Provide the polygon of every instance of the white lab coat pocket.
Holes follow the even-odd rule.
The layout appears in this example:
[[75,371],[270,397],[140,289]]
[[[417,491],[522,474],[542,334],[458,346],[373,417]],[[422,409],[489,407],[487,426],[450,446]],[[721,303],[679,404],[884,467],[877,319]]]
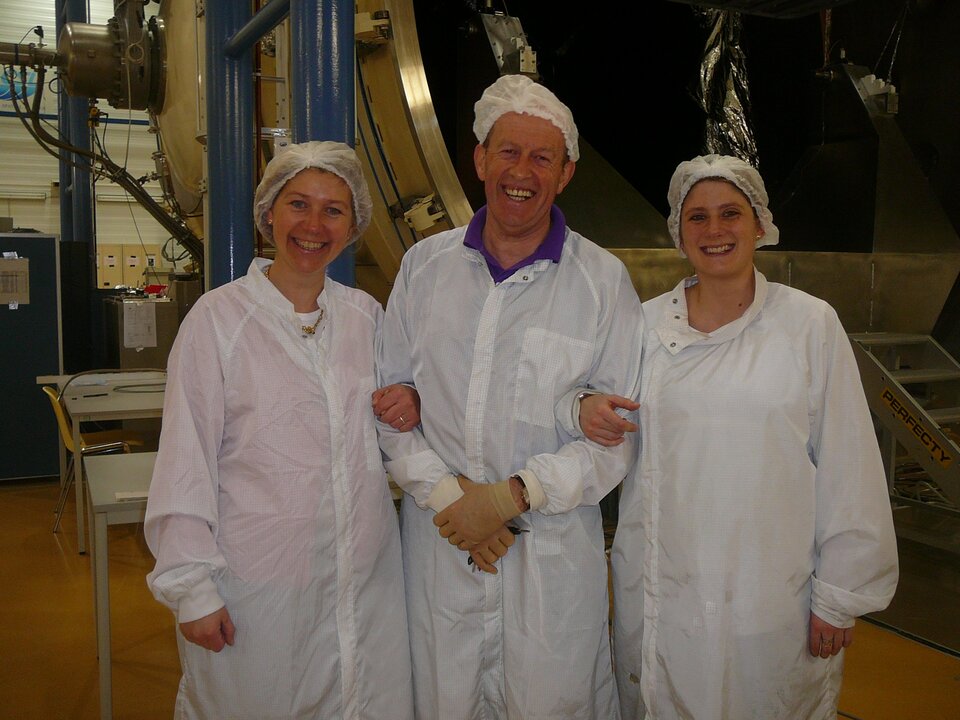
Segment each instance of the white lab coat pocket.
[[[606,586],[607,566],[598,522],[584,522],[584,515],[590,516],[590,509],[581,509],[569,514],[544,517],[532,527],[529,535],[524,535],[521,542],[531,543],[539,582],[541,608],[539,613],[544,625],[546,643],[558,642],[557,650],[569,639],[570,634],[595,630],[606,625],[608,610]],[[600,521],[598,511],[595,520]]]
[[540,328],[530,328],[525,331],[519,362],[515,395],[515,417],[519,420],[539,427],[552,428],[556,427],[555,406],[557,399],[587,377],[593,355],[593,345],[589,342]]

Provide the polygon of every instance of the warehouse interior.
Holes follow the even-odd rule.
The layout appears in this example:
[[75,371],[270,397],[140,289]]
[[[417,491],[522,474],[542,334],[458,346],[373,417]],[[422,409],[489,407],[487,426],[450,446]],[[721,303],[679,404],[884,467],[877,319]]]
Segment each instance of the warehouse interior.
[[[251,223],[253,191],[266,163],[289,142],[330,138],[355,144],[374,197],[374,221],[357,248],[337,259],[330,276],[364,289],[385,305],[405,251],[424,237],[467,223],[484,198],[473,164],[472,103],[498,74],[529,73],[567,102],[578,122],[582,154],[575,181],[557,200],[570,226],[623,259],[642,301],[667,291],[690,271],[666,232],[666,186],[677,162],[715,146],[748,158],[760,167],[782,240],[758,253],[755,264],[768,279],[805,290],[835,307],[854,347],[881,448],[898,538],[901,580],[891,607],[868,617],[848,654],[839,718],[952,718],[960,714],[960,467],[960,284],[960,57],[954,49],[960,6],[948,0],[669,0],[561,10],[528,0],[207,1],[201,10],[182,0],[0,0],[0,300],[3,409],[0,413],[0,529],[6,583],[0,644],[9,666],[0,683],[0,701],[13,718],[160,718],[172,715],[179,674],[173,616],[151,597],[143,578],[154,564],[138,522],[108,527],[112,696],[105,702],[91,552],[92,517],[78,509],[62,433],[41,386],[58,377],[113,369],[149,386],[149,373],[162,370],[181,321],[201,293],[241,277],[254,257],[271,257],[273,251]],[[136,433],[139,450],[155,450],[162,420],[156,416],[105,421],[96,429]],[[351,47],[347,63],[331,60],[344,41]],[[53,512],[61,494],[64,504],[55,533]],[[604,508],[614,532],[616,507]]]

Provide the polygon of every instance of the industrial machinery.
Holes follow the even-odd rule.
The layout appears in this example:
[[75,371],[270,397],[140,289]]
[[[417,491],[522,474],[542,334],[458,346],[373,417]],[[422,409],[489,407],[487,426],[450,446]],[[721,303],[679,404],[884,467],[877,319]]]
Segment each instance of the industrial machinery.
[[850,0],[671,0],[676,2],[725,10],[742,12],[783,19],[801,17],[815,11],[835,8],[852,1]]
[[[156,203],[102,153],[81,153],[108,178],[122,184],[199,261],[204,256],[203,227],[205,192],[204,148],[207,133],[204,111],[207,84],[202,60],[205,13],[186,0],[160,0],[156,15],[147,19],[144,9],[150,0],[114,0],[114,16],[105,26],[67,22],[54,52],[33,46],[0,44],[0,64],[37,69],[40,85],[45,72],[56,67],[68,94],[105,99],[116,107],[147,110],[157,137],[156,174],[163,190],[163,204]],[[362,0],[356,4],[355,30],[356,48],[357,145],[375,200],[374,218],[357,259],[357,283],[384,302],[404,251],[421,237],[468,222],[473,210],[460,180],[464,173],[448,150],[449,138],[442,137],[421,56],[413,5],[409,0],[378,2]],[[591,176],[567,194],[571,223],[587,232],[603,222],[594,234],[610,239],[611,246],[670,246],[662,216],[583,140],[579,176]],[[256,52],[256,124],[259,130],[258,166],[269,160],[277,146],[290,141],[291,115],[296,114],[289,88],[291,35],[288,20],[262,38]],[[528,44],[520,20],[493,10],[477,14],[478,82],[489,83],[500,73],[519,72],[537,76],[536,54]],[[67,148],[41,128],[30,108],[23,108],[24,123],[36,139],[54,152]],[[280,20],[285,16],[289,0],[273,0],[262,8]],[[592,193],[601,188],[610,204],[598,210]],[[258,254],[271,251],[258,245]]]
[[[942,332],[949,298],[959,298],[960,239],[930,189],[897,123],[897,89],[857,65],[842,63],[823,67],[811,106],[817,131],[773,207],[786,242],[780,249],[758,252],[757,264],[769,279],[802,289],[829,301],[855,339],[868,393],[876,366],[888,374],[903,371],[907,349],[893,351],[879,333],[925,337]],[[474,144],[467,119],[479,90],[501,73],[539,74],[537,49],[531,46],[520,20],[485,3],[471,3],[474,17],[459,39],[471,61],[451,63],[463,85],[452,99],[438,95],[449,89],[429,78],[421,51],[424,17],[416,17],[414,0],[357,0],[353,20],[355,47],[356,143],[374,199],[373,221],[356,258],[356,283],[385,302],[404,251],[424,236],[467,223],[481,199],[469,159]],[[55,52],[31,46],[0,44],[0,63],[10,68],[34,67],[39,75],[56,67],[67,92],[149,112],[157,137],[156,168],[165,200],[151,211],[199,260],[222,238],[202,230],[211,213],[210,182],[223,168],[205,168],[204,153],[216,134],[208,132],[208,94],[213,93],[205,59],[205,26],[217,11],[215,3],[197,6],[192,0],[160,0],[155,16],[147,18],[148,0],[114,0],[114,17],[104,26],[68,22]],[[602,243],[626,262],[642,300],[672,287],[689,270],[672,248],[664,218],[582,136],[576,179],[559,199],[570,225]],[[257,87],[254,107],[227,106],[225,112],[255,116],[255,164],[259,167],[292,138],[293,119],[303,112],[290,88],[292,59],[305,52],[289,14],[290,0],[264,2],[257,15],[269,14],[271,25],[256,31],[252,81]],[[673,2],[788,19],[845,5],[849,0],[733,0],[710,2]],[[139,200],[144,193],[102,154],[65,147],[32,119],[30,107],[21,111],[27,130],[51,151],[72,150],[89,166],[127,187]],[[879,421],[896,437],[903,417],[874,406]],[[931,477],[948,500],[957,503],[955,480]],[[947,354],[960,352],[960,318],[952,319],[957,347],[945,344]],[[933,411],[947,407],[939,390]],[[241,154],[248,138],[232,138]],[[458,117],[455,123],[439,120],[444,113]],[[243,29],[230,42],[254,31]]]
[[960,484],[960,364],[929,335],[900,333],[870,333],[851,335],[869,406],[881,425],[880,441],[890,494],[898,506],[898,533],[950,550],[960,547]]
[[[26,68],[36,71],[35,91],[31,104],[27,102],[28,93],[12,93],[11,99],[25,129],[47,152],[96,175],[105,177],[121,186],[157,220],[184,248],[198,259],[203,257],[202,241],[186,222],[199,208],[199,197],[183,190],[190,187],[171,178],[183,176],[184,172],[168,173],[166,156],[161,150],[156,156],[165,193],[163,205],[153,199],[144,187],[145,178],[137,179],[107,155],[103,148],[83,148],[66,142],[49,131],[42,123],[40,109],[48,71],[56,70],[65,90],[73,96],[108,99],[117,108],[148,109],[153,120],[175,111],[181,102],[181,96],[174,92],[165,110],[167,79],[165,69],[168,53],[180,51],[180,37],[169,37],[173,47],[167,48],[167,37],[162,20],[154,18],[147,22],[143,11],[144,0],[115,0],[115,17],[104,26],[66,22],[55,51],[33,45],[0,44],[0,59],[11,87],[26,83]],[[89,123],[97,124],[98,109],[92,104]],[[183,56],[196,59],[195,51]]]
[[[67,149],[86,160],[90,168],[123,185],[202,264],[205,124],[203,114],[204,72],[197,58],[202,39],[203,12],[198,19],[192,2],[163,0],[156,15],[146,20],[144,7],[150,0],[115,0],[115,16],[104,26],[81,23],[66,23],[55,52],[36,47],[0,44],[0,61],[8,67],[35,68],[41,89],[47,69],[57,68],[65,90],[72,95],[107,99],[114,107],[147,110],[159,145],[154,157],[165,200],[160,206],[137,183],[103,154],[67,146],[41,127],[38,117],[39,91],[34,99],[34,108],[17,108],[27,130],[52,153]],[[438,133],[411,133],[408,124],[378,123],[373,113],[405,118],[411,107],[422,126],[429,126],[430,98],[425,79],[414,72],[420,59],[410,4],[402,3],[396,11],[366,11],[362,2],[357,20],[359,127],[361,156],[366,162],[372,186],[380,189],[373,231],[368,238],[369,266],[381,272],[365,272],[361,282],[378,286],[384,298],[405,248],[425,234],[466,221],[471,212],[448,161]],[[275,67],[258,74],[258,84],[274,106],[264,110],[262,96],[258,103],[263,139],[264,161],[274,153],[273,143],[289,142],[289,93],[287,86],[288,27],[272,32],[260,57],[273,57]],[[401,82],[395,67],[398,62],[406,68]],[[388,42],[392,52],[383,51]]]

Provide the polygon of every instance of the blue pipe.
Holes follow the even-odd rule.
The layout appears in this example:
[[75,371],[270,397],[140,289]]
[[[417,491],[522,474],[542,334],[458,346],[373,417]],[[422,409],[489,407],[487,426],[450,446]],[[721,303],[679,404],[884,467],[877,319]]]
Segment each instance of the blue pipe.
[[246,25],[241,28],[230,40],[224,48],[224,53],[229,57],[236,57],[253,47],[260,38],[279,24],[289,14],[290,0],[273,0],[259,10]]
[[[291,38],[291,91],[293,111],[293,142],[315,140],[335,140],[355,147],[355,2],[343,0],[290,0]],[[346,285],[355,285],[354,249],[353,245],[347,247],[328,269],[329,276]]]
[[206,0],[206,93],[208,192],[208,207],[206,229],[206,284],[208,289],[225,284],[245,274],[253,257],[253,208],[255,133],[253,118],[253,62],[249,48],[237,57],[225,57],[224,49],[228,42],[250,19],[249,3],[232,0]]

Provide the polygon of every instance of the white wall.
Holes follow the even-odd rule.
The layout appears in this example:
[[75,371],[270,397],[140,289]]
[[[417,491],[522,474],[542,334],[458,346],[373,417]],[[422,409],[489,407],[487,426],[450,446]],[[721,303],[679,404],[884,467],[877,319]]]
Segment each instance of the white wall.
[[[59,234],[58,163],[35,142],[15,116],[13,103],[8,99],[0,99],[0,216],[12,216],[15,226],[32,228],[44,232]],[[98,244],[129,244],[162,245],[170,235],[137,203],[122,201],[126,193],[118,186],[103,178],[95,184],[96,208],[96,237]],[[111,118],[97,130],[113,162],[126,166],[134,177],[142,177],[156,170],[151,155],[156,149],[156,137],[148,132],[146,112],[112,108],[106,101],[99,101],[100,110]],[[45,45],[55,46],[54,0],[0,0],[0,41],[15,43],[39,42],[31,27],[43,25]],[[91,23],[102,24],[113,15],[113,0],[89,0]],[[47,129],[54,133],[57,122],[57,97],[49,88],[44,88],[42,112],[50,124]],[[158,183],[150,182],[145,185],[152,196],[160,198],[161,193]],[[146,7],[148,14],[155,12],[157,5],[153,3]],[[8,88],[5,80],[0,82],[0,91]],[[56,73],[48,70],[47,84]]]

